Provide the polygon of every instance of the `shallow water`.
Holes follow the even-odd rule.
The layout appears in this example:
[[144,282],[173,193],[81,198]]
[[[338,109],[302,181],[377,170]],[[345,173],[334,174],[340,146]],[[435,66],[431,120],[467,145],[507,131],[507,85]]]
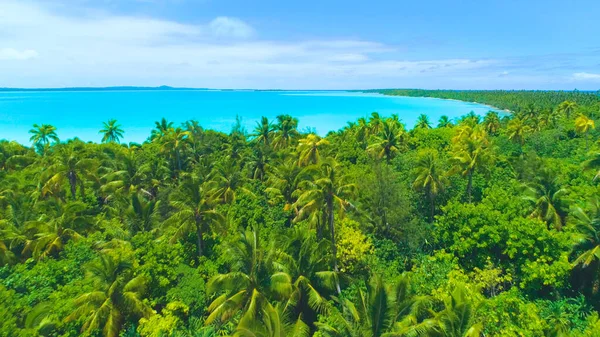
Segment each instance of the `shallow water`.
[[272,119],[281,114],[289,114],[299,119],[300,130],[309,127],[322,135],[332,130],[337,130],[360,117],[366,117],[375,110],[385,117],[396,113],[410,129],[420,113],[427,114],[434,125],[442,114],[454,119],[472,111],[482,115],[491,110],[489,106],[465,102],[427,98],[401,97],[338,91],[234,91],[202,90],[133,90],[107,91],[36,91],[0,92],[0,139],[15,140],[29,145],[29,131],[34,123],[54,125],[61,140],[78,137],[86,141],[98,141],[102,138],[98,133],[104,121],[115,118],[125,131],[125,141],[142,142],[148,137],[155,121],[165,117],[177,125],[187,120],[196,119],[203,127],[228,132],[235,122],[236,115],[240,116],[245,126],[250,132],[262,115]]

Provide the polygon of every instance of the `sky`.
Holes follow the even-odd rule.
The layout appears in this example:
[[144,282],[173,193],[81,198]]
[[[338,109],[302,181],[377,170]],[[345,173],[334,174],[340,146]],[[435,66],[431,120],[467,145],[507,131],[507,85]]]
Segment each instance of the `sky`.
[[262,0],[0,0],[0,87],[26,88],[92,86],[169,86],[202,88],[309,89],[425,88],[430,89],[528,89],[600,90],[600,0],[453,0],[378,0],[368,1],[308,0],[298,1]]

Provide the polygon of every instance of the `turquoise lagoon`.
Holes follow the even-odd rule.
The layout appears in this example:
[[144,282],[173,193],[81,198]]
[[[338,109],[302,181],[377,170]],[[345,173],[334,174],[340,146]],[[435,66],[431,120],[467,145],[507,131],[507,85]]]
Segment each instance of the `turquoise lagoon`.
[[198,120],[203,127],[229,132],[238,115],[247,130],[251,131],[262,115],[272,119],[281,114],[289,114],[299,119],[300,129],[310,128],[323,136],[330,131],[339,129],[361,117],[366,117],[375,111],[384,116],[397,114],[409,129],[413,126],[419,114],[427,114],[434,125],[442,114],[454,119],[473,111],[481,116],[493,108],[480,104],[440,99],[390,96],[352,92],[332,91],[263,91],[209,90],[104,90],[75,91],[65,90],[61,91],[0,91],[0,139],[14,140],[29,145],[29,131],[34,123],[54,125],[61,140],[77,137],[85,141],[99,141],[101,137],[98,132],[103,122],[113,118],[118,120],[125,132],[125,142],[141,142],[147,139],[155,122],[164,117],[178,125],[190,119]]

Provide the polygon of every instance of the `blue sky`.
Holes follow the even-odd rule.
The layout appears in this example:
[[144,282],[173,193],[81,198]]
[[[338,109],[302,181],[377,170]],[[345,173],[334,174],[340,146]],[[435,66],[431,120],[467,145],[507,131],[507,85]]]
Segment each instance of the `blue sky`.
[[306,1],[173,0],[0,0],[0,87],[46,87],[136,85],[153,86],[162,85],[221,88],[349,89],[402,87],[476,89],[565,89],[600,90],[600,1],[595,0],[413,1],[387,0],[374,1],[334,0]]

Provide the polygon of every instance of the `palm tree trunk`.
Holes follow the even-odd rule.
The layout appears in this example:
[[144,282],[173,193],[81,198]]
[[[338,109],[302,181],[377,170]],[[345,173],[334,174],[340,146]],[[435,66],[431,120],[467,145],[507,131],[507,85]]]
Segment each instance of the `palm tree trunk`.
[[434,218],[435,210],[435,199],[432,193],[430,191],[429,195],[430,203],[430,222],[433,222]]
[[316,227],[317,233],[317,240],[319,241],[323,239],[323,227],[326,225],[327,221],[327,215],[324,211],[321,215],[321,219],[320,220],[317,216],[317,229]]
[[[338,273],[339,271],[337,261],[337,249],[335,236],[334,213],[333,200],[329,200],[327,205],[329,220],[329,227],[331,238],[331,243],[333,262],[334,272]],[[341,294],[341,290],[338,278],[336,276],[336,289],[339,296]]]
[[467,194],[468,199],[468,203],[471,203],[472,199],[472,182],[473,172],[471,169],[468,174]]
[[74,200],[76,199],[76,195],[77,179],[76,174],[73,172],[69,172],[68,174],[68,178],[70,186],[70,190],[72,195],[72,199]]
[[589,135],[586,131],[585,137],[586,143],[586,151],[589,151],[588,138],[589,140]]
[[203,255],[203,235],[202,231],[201,220],[197,218],[196,222],[196,226],[197,244],[197,251],[198,259],[200,259]]

